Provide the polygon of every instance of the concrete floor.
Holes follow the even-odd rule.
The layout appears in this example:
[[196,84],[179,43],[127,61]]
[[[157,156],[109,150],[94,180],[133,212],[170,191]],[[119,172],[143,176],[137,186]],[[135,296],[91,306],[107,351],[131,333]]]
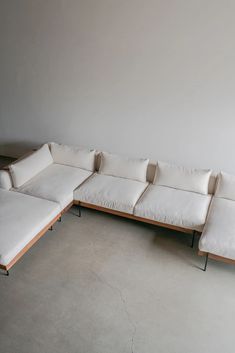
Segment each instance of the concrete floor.
[[0,276],[0,353],[7,353],[187,353],[234,353],[235,349],[234,323],[235,319],[235,266],[210,261],[207,272],[203,272],[198,268],[203,265],[203,259],[197,256],[197,249],[191,250],[189,236],[172,231],[143,224],[90,210],[83,210],[82,218],[78,218],[69,212],[64,216],[61,223],[57,223],[53,232],[49,232],[11,269],[9,277]]

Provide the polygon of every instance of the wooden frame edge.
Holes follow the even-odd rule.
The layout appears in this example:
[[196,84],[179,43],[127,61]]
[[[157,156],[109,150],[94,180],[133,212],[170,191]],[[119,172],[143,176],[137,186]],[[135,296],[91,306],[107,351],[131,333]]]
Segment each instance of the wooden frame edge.
[[193,234],[194,230],[193,229],[189,229],[163,223],[148,219],[140,217],[130,214],[123,212],[110,209],[99,206],[92,204],[79,201],[74,201],[74,204],[77,205],[84,207],[111,214],[142,222],[170,229],[189,234]]
[[229,264],[233,264],[233,265],[235,264],[235,260],[231,259],[221,256],[210,253],[209,253],[202,251],[199,250],[198,253],[199,256],[206,256],[208,253],[208,258],[211,259],[222,262]]
[[198,253],[199,256],[206,256],[207,254],[207,253],[199,250]]

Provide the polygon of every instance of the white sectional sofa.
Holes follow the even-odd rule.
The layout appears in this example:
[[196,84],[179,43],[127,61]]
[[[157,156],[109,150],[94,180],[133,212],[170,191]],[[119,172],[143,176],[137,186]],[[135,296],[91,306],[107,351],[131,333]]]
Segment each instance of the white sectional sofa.
[[[200,255],[206,254],[206,264],[209,255],[235,259],[235,236],[229,227],[235,214],[235,181],[223,174],[220,175],[219,187],[214,197],[215,179],[210,170],[192,169],[161,162],[153,164],[147,159],[122,157],[104,152],[82,149],[75,147],[50,143],[44,145],[36,151],[12,164],[5,170],[0,171],[0,267],[8,271],[11,266],[36,242],[60,216],[74,204],[115,214],[121,216],[182,231],[193,235],[192,242],[196,231],[203,234],[199,243]],[[225,236],[221,235],[223,223],[227,223],[227,232]],[[226,214],[221,223],[221,213]]]

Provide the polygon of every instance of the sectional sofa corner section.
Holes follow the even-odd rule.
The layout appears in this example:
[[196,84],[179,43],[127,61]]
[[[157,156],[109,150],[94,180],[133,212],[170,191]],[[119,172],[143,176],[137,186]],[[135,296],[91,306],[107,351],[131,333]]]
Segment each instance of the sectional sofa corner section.
[[[36,151],[10,165],[7,170],[0,170],[0,249],[0,268],[4,269],[8,271],[19,258],[60,218],[62,214],[68,210],[73,204],[73,191],[88,178],[92,175],[93,171],[79,168],[79,165],[66,165],[74,163],[72,159],[65,165],[63,160],[59,160],[55,163],[51,152],[48,145],[46,144]],[[86,155],[87,166],[94,168],[95,158],[94,152]],[[54,153],[56,150],[56,143],[54,147]]]

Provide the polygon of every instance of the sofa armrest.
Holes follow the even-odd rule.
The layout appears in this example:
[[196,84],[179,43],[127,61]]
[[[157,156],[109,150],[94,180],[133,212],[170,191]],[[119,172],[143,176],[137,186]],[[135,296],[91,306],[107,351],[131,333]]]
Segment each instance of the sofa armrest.
[[12,188],[12,184],[11,177],[8,171],[6,170],[0,170],[0,188],[7,190],[10,190]]

